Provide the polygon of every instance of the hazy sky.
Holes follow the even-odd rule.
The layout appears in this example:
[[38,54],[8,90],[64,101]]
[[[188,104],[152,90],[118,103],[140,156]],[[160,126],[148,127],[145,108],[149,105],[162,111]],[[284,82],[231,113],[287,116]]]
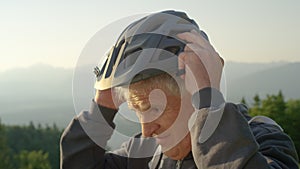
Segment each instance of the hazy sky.
[[119,19],[136,14],[146,13],[170,9],[182,10],[187,12],[190,17],[195,19],[202,29],[206,31],[210,38],[213,45],[226,61],[257,62],[290,61],[288,62],[300,61],[300,18],[300,0],[255,0],[247,1],[230,0],[208,1],[194,0],[188,1],[178,0],[148,1],[134,0],[130,1],[112,0],[108,1],[60,0],[8,0],[0,2],[0,71],[15,67],[24,66],[28,66],[37,63],[46,63],[56,66],[73,67],[81,51],[90,38],[98,31],[110,23]]

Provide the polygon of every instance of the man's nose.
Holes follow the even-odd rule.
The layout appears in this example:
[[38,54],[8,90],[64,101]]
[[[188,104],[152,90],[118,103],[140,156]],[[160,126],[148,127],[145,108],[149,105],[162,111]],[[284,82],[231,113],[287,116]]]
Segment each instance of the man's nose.
[[152,122],[148,123],[143,123],[141,124],[142,130],[142,135],[145,137],[152,137],[152,136],[155,132],[157,130],[160,128],[160,125],[156,123]]

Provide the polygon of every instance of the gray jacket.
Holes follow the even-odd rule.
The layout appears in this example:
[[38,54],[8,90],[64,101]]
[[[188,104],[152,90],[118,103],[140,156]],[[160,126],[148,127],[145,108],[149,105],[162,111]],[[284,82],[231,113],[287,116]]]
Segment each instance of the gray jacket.
[[[298,168],[298,157],[293,143],[289,136],[283,132],[281,128],[272,120],[264,117],[250,118],[247,114],[247,109],[245,106],[228,103],[222,108],[214,110],[207,108],[202,108],[191,117],[194,121],[194,125],[190,127],[192,150],[183,160],[178,161],[170,159],[161,154],[159,147],[150,139],[133,139],[141,137],[140,133],[122,145],[120,149],[113,152],[107,152],[101,147],[105,147],[107,141],[111,136],[115,126],[113,121],[116,111],[98,106],[94,101],[89,111],[83,111],[79,116],[75,117],[65,130],[61,138],[61,169],[128,169],[156,169],[160,168],[167,169],[210,169],[215,168],[237,169],[241,168],[250,169],[284,168],[287,169]],[[138,158],[138,154],[146,152],[152,154],[150,157]]]

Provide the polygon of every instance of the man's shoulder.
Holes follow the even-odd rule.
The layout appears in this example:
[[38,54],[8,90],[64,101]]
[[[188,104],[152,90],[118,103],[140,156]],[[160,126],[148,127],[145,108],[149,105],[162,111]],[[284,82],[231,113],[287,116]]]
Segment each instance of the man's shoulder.
[[244,104],[238,104],[230,103],[226,103],[226,109],[236,109],[244,116],[247,121],[249,125],[249,126],[254,133],[261,132],[282,132],[283,130],[279,124],[278,124],[272,119],[266,116],[257,116],[251,117],[249,113],[249,108]]

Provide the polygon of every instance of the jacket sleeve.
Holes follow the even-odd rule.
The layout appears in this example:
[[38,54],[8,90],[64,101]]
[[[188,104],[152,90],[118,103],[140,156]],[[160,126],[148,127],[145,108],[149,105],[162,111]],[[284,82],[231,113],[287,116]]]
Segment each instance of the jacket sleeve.
[[[109,140],[112,134],[115,127],[113,119],[117,111],[103,107],[99,106],[93,101],[91,106],[90,111],[85,111],[81,112],[78,116],[73,119],[69,125],[62,134],[60,143],[61,169],[81,169],[116,168],[125,168],[126,164],[126,158],[118,155],[109,153],[105,153],[105,149],[107,141]],[[125,154],[125,148],[118,150],[119,154]]]
[[190,120],[194,119],[193,125],[191,125],[192,151],[197,167],[206,169],[213,168],[256,169],[256,168],[263,169],[278,169],[282,168],[287,169],[298,168],[298,157],[293,143],[291,139],[276,126],[260,123],[255,123],[249,126],[247,121],[243,114],[240,111],[237,105],[230,103],[223,104],[218,108],[208,107],[210,108],[202,108],[196,111]]

